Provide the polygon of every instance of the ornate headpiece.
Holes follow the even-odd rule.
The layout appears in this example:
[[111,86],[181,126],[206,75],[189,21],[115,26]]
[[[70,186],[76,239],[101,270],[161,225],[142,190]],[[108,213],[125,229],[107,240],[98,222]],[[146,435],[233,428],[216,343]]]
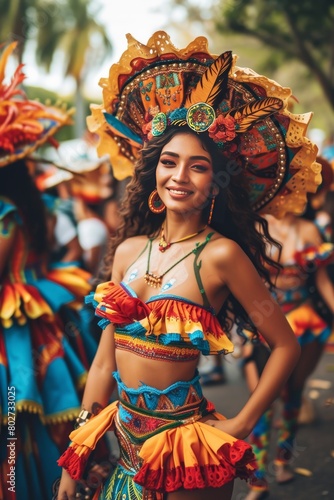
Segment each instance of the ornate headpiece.
[[299,115],[290,113],[287,108],[291,90],[247,68],[236,67],[237,56],[228,51],[218,56],[212,55],[208,50],[206,37],[198,37],[184,49],[176,49],[165,32],[159,31],[152,35],[146,46],[135,40],[131,35],[127,35],[128,47],[117,63],[112,65],[108,77],[100,80],[100,85],[103,89],[103,105],[91,105],[91,114],[87,119],[88,128],[99,135],[98,154],[109,154],[115,177],[120,180],[132,175],[135,161],[144,142],[155,136],[163,134],[168,126],[187,125],[198,133],[206,131],[227,158],[236,162],[243,170],[251,186],[250,198],[254,210],[280,217],[288,211],[299,213],[304,209],[307,192],[314,192],[321,181],[321,166],[316,163],[317,148],[305,135],[312,113]]
[[34,151],[48,140],[63,126],[71,123],[70,115],[73,111],[53,106],[47,106],[35,101],[29,100],[26,96],[22,89],[17,88],[26,77],[22,70],[23,64],[18,66],[9,84],[4,83],[6,65],[9,57],[15,49],[17,42],[13,42],[3,50],[0,60],[0,167],[5,166],[19,159],[27,157]]

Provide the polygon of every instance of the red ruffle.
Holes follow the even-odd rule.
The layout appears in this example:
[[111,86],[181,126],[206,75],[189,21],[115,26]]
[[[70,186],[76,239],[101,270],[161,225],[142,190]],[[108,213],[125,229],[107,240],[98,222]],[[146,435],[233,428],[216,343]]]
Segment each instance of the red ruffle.
[[139,484],[150,490],[164,492],[172,492],[181,488],[188,489],[202,489],[208,487],[219,487],[229,482],[234,476],[231,468],[222,469],[221,467],[212,465],[208,466],[196,466],[185,469],[181,467],[168,471],[168,473],[162,474],[161,471],[153,471],[149,470],[149,466],[145,464],[134,477],[134,481]]
[[222,446],[218,453],[219,465],[196,465],[192,467],[184,467],[183,464],[176,468],[170,470],[166,467],[159,470],[152,470],[149,464],[144,464],[139,471],[134,477],[134,481],[139,484],[150,490],[164,492],[172,492],[181,488],[188,489],[201,489],[210,487],[219,488],[231,481],[237,477],[241,479],[248,479],[257,468],[255,458],[251,448],[246,442],[238,440],[231,446],[228,442]]
[[310,246],[302,250],[295,253],[295,259],[297,264],[301,267],[307,269],[311,267],[311,272],[320,267],[326,266],[334,260],[334,244],[327,242],[325,242],[317,246]]
[[117,411],[117,401],[115,401],[102,410],[101,412],[93,417],[84,425],[71,432],[70,436],[69,436],[72,441],[70,445],[57,461],[58,465],[64,468],[70,475],[73,479],[77,480],[81,478],[84,472],[90,453],[95,449],[98,442],[105,434],[108,430],[112,430],[114,418]]
[[117,324],[124,324],[131,323],[135,320],[138,321],[146,317],[150,314],[150,309],[144,302],[137,298],[128,295],[122,287],[109,282],[98,285],[94,298],[99,303],[96,309],[96,313],[99,317],[107,319],[111,322]]
[[138,322],[142,329],[141,335],[154,335],[158,337],[162,334],[167,337],[168,344],[168,334],[179,335],[180,340],[191,343],[206,354],[215,354],[221,352],[227,353],[233,351],[233,345],[223,330],[217,318],[212,312],[197,304],[173,297],[159,297],[152,299],[146,303],[140,299],[131,295],[121,286],[110,281],[98,285],[93,299],[97,302],[96,315],[116,325],[126,325]]
[[89,454],[82,455],[80,456],[75,452],[73,448],[68,447],[61,457],[59,458],[57,462],[59,466],[64,468],[68,472],[72,479],[77,480],[81,479],[85,470],[89,456]]
[[139,455],[143,460],[141,468],[134,477],[134,481],[151,490],[171,492],[181,488],[190,489],[196,489],[213,487],[218,488],[238,477],[244,479],[251,477],[256,469],[255,457],[249,444],[211,426],[201,422],[196,422],[189,425],[187,424],[174,429],[167,430],[160,434],[151,437],[144,443]]
[[229,462],[233,465],[233,468],[235,472],[235,477],[238,477],[242,479],[247,479],[250,475],[250,470],[253,471],[257,469],[256,461],[255,456],[250,445],[246,442],[242,440],[237,440],[232,444],[227,443],[222,446],[218,452],[218,455],[224,463]]

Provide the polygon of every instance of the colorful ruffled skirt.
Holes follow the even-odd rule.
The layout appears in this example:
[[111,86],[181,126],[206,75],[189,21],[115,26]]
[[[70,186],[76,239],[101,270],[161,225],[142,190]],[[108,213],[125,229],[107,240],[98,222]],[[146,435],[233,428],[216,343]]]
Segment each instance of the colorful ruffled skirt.
[[[91,288],[88,281],[90,275],[76,266],[69,265],[51,269],[46,276],[34,269],[29,269],[21,272],[22,282],[4,280],[0,292],[0,419],[1,427],[0,450],[0,498],[4,500],[49,500],[52,496],[52,486],[61,473],[56,461],[68,445],[68,438],[80,409],[80,404],[88,370],[97,349],[97,344],[90,327],[92,312],[82,307],[83,297]],[[15,478],[10,484],[9,477]]]
[[322,343],[326,343],[331,333],[331,325],[328,325],[325,321],[315,310],[310,303],[306,302],[285,313],[285,315],[301,346],[309,343],[315,341]]
[[114,373],[118,386],[119,400],[111,404],[82,427],[70,433],[71,445],[59,459],[58,464],[65,468],[74,479],[80,479],[84,473],[90,453],[95,447],[99,439],[109,430],[114,431],[119,443],[120,455],[117,465],[94,498],[101,500],[129,499],[133,500],[142,499],[158,500],[163,498],[162,494],[175,491],[182,488],[187,489],[219,488],[236,478],[247,479],[252,476],[255,469],[254,455],[249,444],[200,421],[207,415],[220,419],[226,418],[215,412],[214,406],[203,397],[198,375],[190,382],[178,382],[161,391],[143,384],[137,389],[131,389],[125,386],[120,379],[119,374]]

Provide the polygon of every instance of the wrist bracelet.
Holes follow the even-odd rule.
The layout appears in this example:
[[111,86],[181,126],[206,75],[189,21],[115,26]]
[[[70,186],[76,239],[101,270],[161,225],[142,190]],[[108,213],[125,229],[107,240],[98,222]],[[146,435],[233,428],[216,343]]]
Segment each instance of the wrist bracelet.
[[74,427],[76,429],[86,424],[90,419],[90,418],[94,415],[86,410],[82,410],[76,419]]

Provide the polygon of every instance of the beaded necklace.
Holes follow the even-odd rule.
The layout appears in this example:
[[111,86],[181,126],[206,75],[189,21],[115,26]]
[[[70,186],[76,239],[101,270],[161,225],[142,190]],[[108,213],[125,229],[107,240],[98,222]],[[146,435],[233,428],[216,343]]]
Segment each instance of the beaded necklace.
[[150,260],[151,256],[152,244],[154,238],[149,238],[149,248],[147,265],[147,269],[145,274],[144,279],[147,285],[152,287],[157,288],[161,286],[163,277],[172,269],[176,266],[183,260],[193,253],[196,253],[199,247],[207,243],[205,242],[201,243],[197,242],[195,248],[181,258],[171,266],[161,275],[156,275],[150,272]]
[[164,231],[164,226],[161,227],[161,235],[159,243],[159,247],[158,247],[160,252],[164,252],[174,244],[177,243],[190,239],[200,234],[206,229],[207,225],[205,227],[196,232],[186,236],[178,240],[172,242],[168,242],[165,240]]

